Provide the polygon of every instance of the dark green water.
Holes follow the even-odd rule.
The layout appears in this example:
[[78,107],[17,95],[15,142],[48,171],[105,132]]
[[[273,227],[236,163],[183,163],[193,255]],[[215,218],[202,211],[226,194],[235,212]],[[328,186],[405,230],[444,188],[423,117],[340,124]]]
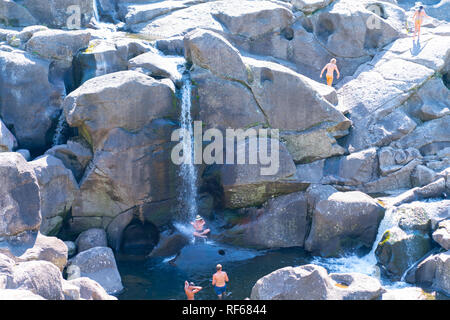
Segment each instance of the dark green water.
[[[184,281],[188,280],[204,288],[194,297],[198,300],[217,299],[211,283],[216,264],[220,263],[229,276],[228,290],[229,294],[227,299],[240,300],[250,296],[251,290],[258,279],[282,267],[303,265],[309,263],[311,257],[303,250],[299,248],[292,248],[269,251],[262,251],[250,250],[211,243],[213,244],[190,245],[183,249],[174,266],[160,259],[146,259],[142,256],[118,255],[116,257],[123,284],[125,288],[122,294],[117,298],[125,300],[160,299],[166,300],[170,299],[185,300]],[[221,249],[225,251],[224,256],[217,252]]]

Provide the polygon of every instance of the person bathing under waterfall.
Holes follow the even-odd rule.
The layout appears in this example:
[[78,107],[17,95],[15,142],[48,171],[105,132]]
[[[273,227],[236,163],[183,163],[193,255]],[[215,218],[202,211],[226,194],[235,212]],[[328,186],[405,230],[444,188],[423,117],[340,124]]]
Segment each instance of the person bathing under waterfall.
[[221,300],[226,290],[226,282],[228,282],[229,281],[227,273],[224,271],[222,271],[222,266],[223,265],[219,264],[215,267],[217,272],[213,275],[212,284],[214,288],[215,292],[220,300]]
[[187,300],[195,300],[194,295],[204,288],[198,286],[194,286],[196,285],[192,282],[190,283],[187,281],[185,281],[185,285],[184,288],[187,298]]
[[415,11],[413,18],[415,26],[414,34],[414,38],[413,38],[415,41],[416,34],[416,32],[418,36],[418,40],[420,38],[420,34],[421,26],[423,22],[424,18],[428,17],[428,16],[425,11],[423,6],[420,6],[418,10]]
[[194,230],[193,234],[195,237],[202,238],[207,238],[207,235],[210,231],[210,229],[203,230],[205,223],[204,219],[199,215],[198,214],[194,222],[191,222],[192,226],[193,224]]
[[336,59],[334,58],[332,59],[331,59],[329,63],[325,65],[325,66],[322,70],[320,76],[320,78],[322,78],[324,71],[327,70],[326,78],[327,80],[327,84],[328,86],[332,86],[333,79],[334,75],[334,71],[336,71],[338,80],[340,77],[340,73],[336,64]]

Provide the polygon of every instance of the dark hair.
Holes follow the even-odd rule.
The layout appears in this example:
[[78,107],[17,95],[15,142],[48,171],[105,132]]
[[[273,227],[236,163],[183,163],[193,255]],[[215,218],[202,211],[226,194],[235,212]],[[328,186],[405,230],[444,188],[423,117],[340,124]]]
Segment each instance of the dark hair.
[[424,7],[422,6],[419,7],[419,12],[423,10]]

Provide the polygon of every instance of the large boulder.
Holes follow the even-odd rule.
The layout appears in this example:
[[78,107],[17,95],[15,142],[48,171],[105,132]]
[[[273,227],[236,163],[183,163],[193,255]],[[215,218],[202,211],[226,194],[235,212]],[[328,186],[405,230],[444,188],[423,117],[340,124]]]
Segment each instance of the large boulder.
[[59,159],[63,162],[64,166],[72,171],[74,178],[78,181],[80,181],[88,164],[91,160],[93,156],[92,152],[88,144],[82,139],[75,140],[70,140],[65,144],[61,145],[57,145],[48,150],[44,153],[51,155]]
[[69,261],[67,269],[68,276],[67,279],[70,280],[76,279],[82,277],[87,277],[97,282],[105,289],[108,294],[116,294],[123,290],[123,287],[121,279],[116,263],[113,252],[110,248],[104,247],[95,247],[82,252],[81,252]]
[[50,155],[45,155],[28,163],[35,172],[38,182],[40,190],[42,221],[40,231],[46,235],[56,235],[61,228],[64,218],[71,208],[76,195],[78,191],[78,185],[71,171],[65,167],[62,161]]
[[23,52],[18,51],[12,52],[0,51],[0,68],[3,70],[0,75],[0,116],[5,125],[9,128],[16,138],[20,147],[32,150],[41,150],[50,144],[53,136],[53,126],[55,125],[61,111],[60,107],[64,93],[64,87],[52,83],[52,77],[50,73],[50,62],[33,55]]
[[30,53],[37,54],[42,57],[49,60],[54,60],[67,68],[71,65],[73,57],[78,50],[87,46],[90,40],[91,36],[90,32],[86,31],[43,30],[33,33],[33,34],[26,44],[26,48]]
[[8,129],[0,119],[0,152],[10,152],[14,150],[17,146],[17,141],[14,136]]
[[79,289],[80,298],[86,300],[117,300],[117,298],[113,296],[108,294],[102,286],[97,282],[89,278],[85,277],[81,277],[68,281],[69,284],[75,286]]
[[333,0],[291,0],[290,2],[293,4],[294,8],[303,12],[307,14],[310,14],[320,9],[325,7],[330,4]]
[[319,199],[316,203],[312,215],[312,221],[311,230],[305,244],[305,249],[314,253],[325,257],[342,255],[347,250],[356,249],[362,247],[371,248],[377,234],[378,226],[384,215],[384,208],[379,205],[373,198],[359,191],[354,191],[350,192],[336,192],[324,199]]
[[39,230],[41,222],[40,201],[39,186],[33,169],[20,154],[5,152],[0,154],[0,175],[3,181],[0,185],[0,214],[2,218],[0,222],[0,237],[5,237],[14,236],[25,231],[34,230]]
[[450,250],[450,220],[444,220],[438,224],[437,229],[433,232],[432,236],[433,240],[437,242],[440,246],[447,250]]
[[52,263],[45,261],[30,261],[20,263],[14,269],[14,276],[15,288],[28,290],[48,300],[64,300],[64,295],[62,289],[62,275],[60,270]]
[[88,250],[94,247],[107,247],[107,236],[105,230],[98,228],[93,228],[95,229],[90,229],[83,232],[79,235],[75,242],[78,249],[78,253]]
[[[79,232],[92,228],[105,228],[118,215],[134,207],[143,207],[154,202],[166,201],[177,197],[176,189],[178,180],[177,169],[170,159],[173,144],[170,140],[171,133],[178,127],[170,120],[157,119],[137,132],[133,133],[121,128],[112,129],[101,147],[95,152],[92,164],[88,167],[80,184],[80,191],[73,204],[72,213],[74,220],[70,222],[74,232]],[[175,206],[169,206],[165,212],[169,220],[174,211]],[[152,220],[152,211],[149,211],[148,220]]]
[[295,267],[288,267],[277,270],[266,276],[258,280],[252,289],[251,295],[251,299],[260,300],[375,300],[380,298],[383,291],[380,282],[376,279],[366,275],[357,273],[339,274],[328,274],[325,268],[312,264]]
[[307,208],[307,199],[304,192],[299,192],[277,197],[266,202],[261,209],[254,209],[242,219],[245,220],[251,219],[248,223],[241,224],[227,231],[222,235],[225,241],[240,246],[263,248],[296,247],[303,247],[305,238],[309,227],[309,222]]
[[[69,125],[78,128],[85,139],[90,143],[94,150],[100,149],[110,130],[117,128],[122,128],[130,132],[136,132],[154,119],[172,116],[176,118],[176,110],[173,105],[175,89],[173,83],[169,80],[164,79],[160,81],[135,71],[123,71],[105,75],[91,79],[67,96],[64,102],[64,111]],[[133,92],[134,99],[130,99],[129,92]]]
[[[262,204],[271,197],[274,196],[305,190],[309,184],[300,183],[295,180],[296,169],[293,161],[285,146],[277,140],[258,137],[251,137],[246,139],[239,139],[235,145],[238,155],[243,156],[241,160],[244,160],[245,165],[239,164],[235,156],[233,164],[225,164],[216,166],[212,166],[204,173],[203,177],[207,183],[213,185],[221,191],[221,200],[226,208],[241,208],[255,206]],[[249,154],[252,146],[256,147],[260,154],[264,145],[273,159],[268,164],[256,163],[257,164],[250,163],[250,158]],[[271,148],[275,148],[278,153],[278,157],[274,157],[275,153]]]
[[450,267],[450,250],[442,253],[432,255],[428,257],[419,263],[410,273],[407,278],[408,282],[416,283],[416,284],[424,286],[428,286],[433,288],[444,293],[444,294],[449,295],[450,291],[450,279],[449,275]]
[[25,7],[11,0],[0,0],[0,21],[3,25],[17,27],[23,26],[27,26],[31,25],[36,24],[36,20]]
[[[90,0],[21,0],[22,4],[40,24],[46,25],[50,27],[59,28],[74,28],[78,29],[82,27],[87,27],[90,21],[94,17],[93,2]],[[80,24],[77,25],[78,19],[75,15],[79,13]],[[76,10],[71,6],[76,6]]]
[[29,290],[21,289],[0,289],[0,300],[47,300],[42,297],[41,296],[36,294]]
[[426,254],[431,248],[431,239],[429,235],[431,231],[431,220],[430,216],[425,209],[414,204],[405,204],[390,210],[395,210],[392,214],[398,222],[398,226],[388,229],[384,234],[375,251],[378,262],[388,274],[394,278],[401,278],[405,271]]

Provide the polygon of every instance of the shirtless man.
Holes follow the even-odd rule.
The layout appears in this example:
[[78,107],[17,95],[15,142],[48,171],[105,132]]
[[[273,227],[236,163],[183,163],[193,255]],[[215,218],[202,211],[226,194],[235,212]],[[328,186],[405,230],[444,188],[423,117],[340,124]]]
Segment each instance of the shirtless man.
[[327,72],[326,77],[328,86],[332,86],[334,71],[336,71],[338,80],[340,77],[340,73],[337,67],[336,63],[336,59],[332,58],[330,61],[322,70],[320,77],[321,79],[325,70],[327,70]]
[[226,290],[226,284],[229,280],[226,272],[222,271],[222,265],[218,264],[216,267],[217,272],[213,275],[212,284],[214,288],[215,292],[221,301],[222,297]]
[[202,290],[202,287],[199,286],[195,286],[194,283],[188,283],[188,281],[185,281],[185,285],[184,288],[187,298],[187,300],[194,300],[194,295],[201,290]]
[[195,230],[193,234],[194,234],[194,236],[202,238],[207,238],[207,235],[210,231],[210,229],[203,230],[204,224],[205,226],[205,220],[204,222],[203,218],[199,215],[198,214],[194,222],[191,222]]
[[413,19],[415,22],[414,38],[413,38],[415,41],[416,33],[418,34],[418,40],[420,37],[420,32],[421,26],[425,17],[428,17],[423,7],[424,6],[420,6],[418,10],[414,13]]

